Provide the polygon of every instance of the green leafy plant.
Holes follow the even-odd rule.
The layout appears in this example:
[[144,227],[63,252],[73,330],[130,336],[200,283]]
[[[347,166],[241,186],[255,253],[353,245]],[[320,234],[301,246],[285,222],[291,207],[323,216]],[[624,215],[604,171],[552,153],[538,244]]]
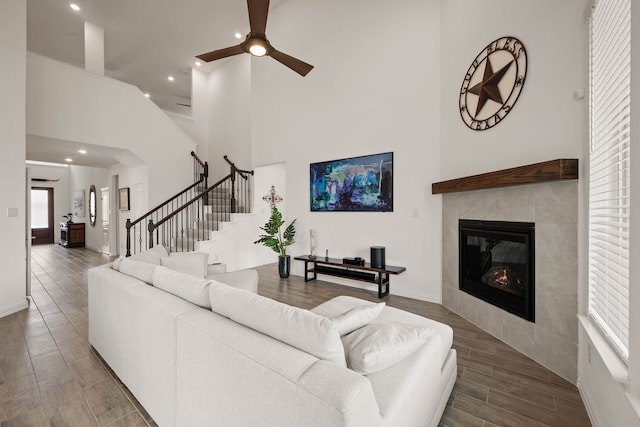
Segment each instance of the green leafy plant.
[[267,247],[270,248],[281,256],[286,256],[287,247],[294,243],[295,229],[296,218],[283,230],[282,229],[285,223],[282,216],[282,213],[274,206],[271,211],[271,215],[267,223],[262,227],[259,228],[266,233],[259,236],[259,239],[254,242],[254,244],[262,244]]

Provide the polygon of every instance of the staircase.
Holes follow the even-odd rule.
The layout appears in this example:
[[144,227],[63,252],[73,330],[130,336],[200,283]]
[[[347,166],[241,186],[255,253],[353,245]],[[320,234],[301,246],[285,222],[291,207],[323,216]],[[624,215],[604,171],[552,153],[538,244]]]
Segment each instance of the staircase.
[[230,166],[230,174],[208,187],[208,164],[200,159],[192,152],[194,160],[194,183],[182,191],[134,221],[127,220],[126,227],[126,256],[149,249],[156,245],[162,244],[172,252],[185,252],[199,250],[200,243],[211,239],[214,232],[220,231],[225,223],[231,222],[234,215],[250,212],[251,200],[251,183],[249,178],[254,172],[239,169],[224,155],[225,160]]

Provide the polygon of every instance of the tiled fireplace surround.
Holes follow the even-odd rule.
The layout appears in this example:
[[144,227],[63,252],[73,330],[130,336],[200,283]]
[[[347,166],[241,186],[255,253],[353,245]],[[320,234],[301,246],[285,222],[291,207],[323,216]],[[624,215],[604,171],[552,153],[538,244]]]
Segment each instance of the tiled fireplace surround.
[[[572,180],[447,194],[443,194],[443,302],[445,306],[574,384],[577,378],[578,307],[577,296],[578,267],[577,248],[578,181]],[[535,284],[536,288],[535,323],[529,322],[459,290],[458,275],[458,219],[535,222],[535,246]]]

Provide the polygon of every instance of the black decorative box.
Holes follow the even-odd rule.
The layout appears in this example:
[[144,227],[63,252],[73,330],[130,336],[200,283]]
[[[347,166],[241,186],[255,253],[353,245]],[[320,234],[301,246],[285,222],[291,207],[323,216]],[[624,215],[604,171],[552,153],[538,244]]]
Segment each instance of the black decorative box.
[[354,257],[356,258],[343,258],[343,264],[356,265],[360,266],[364,266],[365,263],[363,258],[358,257]]

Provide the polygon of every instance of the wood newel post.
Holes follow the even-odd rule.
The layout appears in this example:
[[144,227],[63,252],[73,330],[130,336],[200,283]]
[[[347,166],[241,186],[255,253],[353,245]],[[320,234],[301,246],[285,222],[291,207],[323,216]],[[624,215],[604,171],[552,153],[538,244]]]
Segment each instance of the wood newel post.
[[148,230],[149,234],[148,243],[148,249],[154,248],[152,247],[154,246],[153,239],[153,232],[155,228],[154,224],[152,219],[150,219],[148,223]]
[[205,161],[204,168],[204,181],[205,185],[204,188],[208,188],[208,184],[209,168],[208,162]]
[[126,255],[124,256],[128,257],[132,255],[130,251],[131,247],[130,235],[131,221],[128,217],[126,223]]

